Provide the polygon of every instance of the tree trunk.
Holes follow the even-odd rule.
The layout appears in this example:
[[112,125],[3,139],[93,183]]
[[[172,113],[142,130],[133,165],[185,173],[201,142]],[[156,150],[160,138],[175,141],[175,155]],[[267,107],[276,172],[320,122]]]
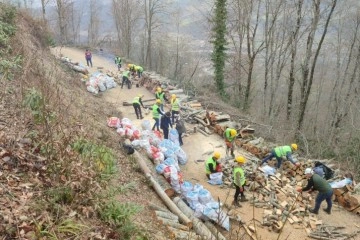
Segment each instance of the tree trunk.
[[317,30],[320,14],[320,0],[316,0],[314,3],[314,17],[312,26],[311,30],[308,36],[307,47],[305,62],[303,69],[303,77],[302,81],[301,92],[300,111],[297,126],[297,128],[300,132],[302,129],[304,120],[305,112],[308,100],[311,90],[313,82],[315,69],[320,51],[327,32],[328,26],[332,15],[336,6],[337,0],[332,0],[331,8],[326,21],[320,41],[317,46],[313,60],[312,59],[311,69],[309,69],[309,63],[312,51],[312,49],[316,28]]

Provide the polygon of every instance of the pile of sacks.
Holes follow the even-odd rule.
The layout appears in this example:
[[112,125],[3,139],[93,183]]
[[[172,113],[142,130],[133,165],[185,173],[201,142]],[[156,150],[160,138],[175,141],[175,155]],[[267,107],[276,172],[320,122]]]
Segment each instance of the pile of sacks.
[[195,212],[196,216],[202,219],[207,220],[211,219],[227,230],[230,231],[230,223],[229,218],[225,212],[220,208],[220,204],[213,199],[210,192],[201,185],[197,184],[193,186],[190,182],[185,181],[179,165],[183,165],[187,163],[187,155],[180,146],[178,140],[178,133],[176,129],[171,129],[169,133],[169,139],[162,139],[161,133],[157,131],[152,131],[150,121],[146,120],[142,121],[141,130],[136,128],[128,118],[121,119],[114,117],[108,119],[108,126],[116,129],[117,133],[121,136],[131,140],[132,147],[136,149],[144,149],[149,157],[154,163],[156,165],[155,169],[158,174],[162,174],[174,190],[182,196],[182,197]]
[[181,193],[182,197],[195,212],[195,216],[206,221],[207,220],[211,220],[215,222],[221,226],[228,231],[230,230],[230,222],[229,217],[226,212],[221,209],[220,203],[215,201],[211,195],[211,193],[207,190],[200,184],[196,184],[193,186],[190,182],[184,181],[181,185]]
[[99,72],[96,72],[92,74],[86,83],[87,89],[87,91],[92,92],[90,93],[98,94],[100,90],[102,92],[107,90],[108,89],[115,88],[117,85],[113,78],[103,73]]
[[152,131],[150,120],[144,120],[141,125],[141,129],[137,129],[131,121],[130,119],[126,118],[121,119],[114,117],[108,118],[108,126],[116,129],[117,133],[124,138],[130,139],[132,147],[136,149],[144,149],[146,152],[148,157],[153,161],[156,166],[156,170],[159,174],[163,174],[166,179],[177,193],[180,193],[180,186],[183,182],[183,176],[180,170],[179,164],[185,165],[187,162],[187,156],[184,150],[180,146],[178,140],[178,132],[174,129],[170,130],[169,137],[171,139],[162,139],[161,133],[157,131]]

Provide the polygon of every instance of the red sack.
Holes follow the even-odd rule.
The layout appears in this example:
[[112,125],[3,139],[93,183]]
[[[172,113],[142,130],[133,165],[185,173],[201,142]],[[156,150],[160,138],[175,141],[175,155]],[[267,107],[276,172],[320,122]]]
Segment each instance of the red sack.
[[217,164],[216,168],[216,172],[222,172],[222,169],[221,164]]
[[110,117],[109,119],[108,117],[107,123],[108,127],[110,127],[117,128],[121,126],[121,122],[119,118],[115,117]]

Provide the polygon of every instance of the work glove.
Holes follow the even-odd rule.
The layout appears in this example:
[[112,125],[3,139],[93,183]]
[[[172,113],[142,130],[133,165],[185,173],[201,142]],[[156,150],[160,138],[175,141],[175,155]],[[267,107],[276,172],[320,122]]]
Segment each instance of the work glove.
[[295,190],[300,193],[302,192],[302,188],[300,187],[299,187]]

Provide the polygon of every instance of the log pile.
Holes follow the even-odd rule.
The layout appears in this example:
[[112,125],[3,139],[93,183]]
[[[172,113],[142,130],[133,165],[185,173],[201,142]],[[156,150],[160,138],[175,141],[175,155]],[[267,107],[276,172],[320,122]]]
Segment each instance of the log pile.
[[309,233],[309,237],[313,238],[314,239],[325,240],[329,240],[333,239],[340,240],[351,239],[355,237],[360,231],[358,231],[348,234],[350,233],[345,233],[340,231],[346,227],[340,226],[331,226],[323,224],[322,224],[317,226],[315,230]]

